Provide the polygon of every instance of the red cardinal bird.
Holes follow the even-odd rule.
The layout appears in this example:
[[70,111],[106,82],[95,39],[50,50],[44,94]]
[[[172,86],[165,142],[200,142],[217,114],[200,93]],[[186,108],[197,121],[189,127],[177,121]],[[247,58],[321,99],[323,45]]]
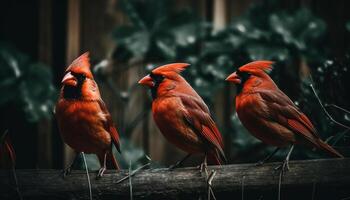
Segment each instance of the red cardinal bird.
[[10,169],[15,167],[16,156],[15,153],[12,143],[8,134],[8,131],[5,131],[5,133],[1,135],[0,140],[0,169]]
[[277,147],[273,153],[260,163],[261,164],[269,159],[277,152],[280,147],[291,145],[290,150],[282,167],[288,167],[289,158],[295,144],[304,144],[324,151],[335,157],[344,157],[326,143],[321,140],[315,128],[307,116],[298,109],[286,94],[281,91],[266,72],[272,70],[272,66],[273,62],[269,61],[256,61],[247,64],[241,67],[235,72],[228,76],[226,80],[232,82],[237,85],[236,108],[238,116],[242,123],[253,135],[267,144],[272,145]]
[[179,165],[192,154],[204,154],[205,158],[203,164],[206,165],[207,156],[210,164],[222,164],[225,159],[223,149],[224,147],[221,135],[215,123],[211,117],[210,112],[203,100],[179,73],[183,71],[190,64],[182,63],[175,63],[162,66],[155,69],[148,75],[141,79],[138,83],[150,87],[153,100],[152,105],[152,109],[153,117],[158,127],[167,140],[182,150],[188,153],[186,157],[172,167],[175,167]]
[[[99,90],[90,69],[89,56],[88,52],[82,55],[74,61],[66,70],[62,82],[62,86],[60,96],[56,106],[56,115],[60,132],[65,143],[66,143],[78,153],[83,152],[97,154],[101,165],[98,175],[98,177],[101,177],[106,169],[107,168],[119,169],[118,164],[112,152],[112,145],[114,144],[120,153],[119,135],[112,121],[111,116],[108,111],[105,104],[101,98]],[[69,173],[74,162],[65,170],[65,173]]]

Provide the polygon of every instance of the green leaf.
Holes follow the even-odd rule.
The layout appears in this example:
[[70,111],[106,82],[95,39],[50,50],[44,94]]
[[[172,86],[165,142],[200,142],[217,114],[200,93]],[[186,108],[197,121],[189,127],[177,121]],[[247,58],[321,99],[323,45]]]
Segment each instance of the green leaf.
[[321,20],[313,16],[311,12],[305,8],[299,10],[291,15],[284,12],[275,13],[270,16],[270,25],[273,31],[282,36],[283,39],[286,44],[291,44],[297,47],[297,49],[304,50],[311,44],[312,44],[314,40],[320,39],[325,33],[326,27],[325,23]]
[[132,4],[136,1],[130,0],[121,0],[120,3],[120,5],[124,11],[124,12],[128,14],[129,18],[134,26],[140,29],[146,30],[147,28],[145,23],[141,17],[140,16],[137,9],[136,9],[134,4]]
[[284,61],[288,59],[289,57],[289,52],[287,48],[283,47],[275,47],[270,45],[270,46],[266,44],[261,44],[255,43],[257,44],[250,44],[246,46],[247,52],[250,58],[250,60],[269,60]]
[[350,22],[349,20],[346,24],[346,30],[350,32]]
[[19,52],[9,45],[0,43],[0,89],[5,95],[0,96],[0,106],[5,106],[10,103],[17,105],[20,109],[21,113],[16,114],[24,114],[29,122],[35,122],[44,117],[51,117],[56,94],[56,91],[52,83],[52,78],[50,68],[35,63],[31,63],[27,56]]
[[173,44],[174,39],[170,36],[163,35],[165,36],[161,37],[157,37],[155,42],[157,47],[159,50],[159,54],[167,60],[172,60],[175,58],[176,54],[176,48],[174,42]]

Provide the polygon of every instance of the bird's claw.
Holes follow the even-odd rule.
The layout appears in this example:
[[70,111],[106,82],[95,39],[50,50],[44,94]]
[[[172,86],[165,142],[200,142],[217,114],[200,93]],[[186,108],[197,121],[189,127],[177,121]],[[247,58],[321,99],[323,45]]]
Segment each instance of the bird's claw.
[[283,163],[275,168],[273,169],[276,170],[281,170],[282,173],[284,173],[288,171],[289,171],[290,167],[289,166],[289,161],[287,160],[286,159]]
[[173,170],[178,167],[176,164],[174,165],[169,166],[168,170]]
[[201,164],[196,167],[197,169],[197,171],[198,169],[201,174],[203,170],[203,164]]
[[202,163],[198,166],[197,167],[197,168],[202,175],[202,172],[207,170],[207,164],[203,163]]
[[72,167],[68,167],[62,170],[62,174],[63,178],[69,175],[70,173],[71,175]]
[[106,170],[106,168],[105,167],[101,167],[98,172],[97,177],[97,179],[101,178]]
[[261,166],[265,163],[262,161],[260,161],[256,163],[255,162],[255,166]]
[[174,169],[179,167],[180,166],[180,162],[178,162],[173,165],[169,166],[168,170],[174,170]]

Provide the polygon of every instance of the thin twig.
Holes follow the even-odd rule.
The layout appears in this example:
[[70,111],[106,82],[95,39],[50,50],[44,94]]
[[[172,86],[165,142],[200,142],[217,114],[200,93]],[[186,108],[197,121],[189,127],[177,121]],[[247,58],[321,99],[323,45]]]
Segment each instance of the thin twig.
[[214,200],[216,200],[216,198],[213,190],[211,186],[212,186],[212,182],[216,174],[216,171],[214,170],[212,170],[208,178],[208,182],[207,180],[209,187],[209,196],[210,194],[212,195]]
[[216,171],[214,170],[212,170],[208,178],[208,184],[211,185],[212,185],[212,181],[216,174]]
[[[133,194],[132,183],[132,179],[130,175],[129,179],[129,183],[130,195],[130,200],[133,200]],[[131,169],[132,171],[131,166],[131,159],[129,162],[129,174],[131,174]]]
[[350,111],[337,105],[333,104],[325,104],[325,107],[333,107],[338,109],[348,114],[350,114]]
[[213,169],[209,175],[208,174],[206,169],[205,169],[207,177],[208,193],[208,200],[212,199],[211,198],[211,196],[212,196],[214,200],[216,200],[216,198],[211,186],[212,186],[212,181],[216,174],[216,171],[214,170]]
[[[11,160],[11,165],[12,173],[15,183],[15,188],[17,193],[20,200],[23,200],[23,197],[20,191],[17,177],[15,166],[15,161],[13,159],[9,159]],[[8,133],[8,129],[7,128],[1,137],[0,140],[0,148],[3,142],[4,143],[5,143],[6,137]]]
[[314,182],[313,185],[312,198],[312,200],[314,200],[316,191],[316,182]]
[[152,159],[146,154],[144,154],[144,155],[149,162],[151,162]]
[[337,147],[334,145],[336,145],[338,141],[342,138],[345,138],[346,134],[350,131],[350,129],[346,129],[346,130],[342,132],[335,135],[336,136],[331,136],[326,139],[325,142],[328,143],[333,139],[336,138],[336,140],[330,144],[334,147]]
[[241,195],[241,199],[244,200],[244,186],[245,176],[243,176],[242,179],[241,186],[242,190]]
[[130,177],[134,176],[137,172],[146,167],[150,165],[151,164],[150,162],[138,168],[130,173],[126,176],[116,182],[117,184],[122,182]]
[[212,196],[214,200],[217,200],[214,192],[211,186],[209,187],[210,193]]
[[211,200],[211,190],[210,192],[211,187],[208,185],[207,198],[207,200]]
[[281,198],[281,188],[283,173],[283,166],[281,171],[280,169],[279,179],[278,188],[278,200],[282,199]]
[[17,177],[15,167],[16,166],[12,165],[12,171],[15,183],[16,189],[16,191],[20,200],[23,200],[23,197],[20,191]]
[[207,199],[210,200],[212,195],[214,200],[216,200],[216,198],[213,190],[211,186],[212,186],[212,181],[215,175],[216,175],[216,171],[214,170],[212,170],[210,174],[208,173],[207,166],[207,160],[206,162],[207,157],[205,157],[205,159],[203,163],[204,163],[204,169],[206,176],[206,181],[208,188],[208,190],[207,195],[208,193]]
[[85,154],[83,151],[82,154],[83,158],[86,171],[87,179],[88,180],[89,194],[90,200],[94,199],[93,198],[92,195],[92,191],[90,178],[87,164],[85,156]]
[[207,168],[207,157],[206,154],[203,162],[201,165],[201,173],[203,168],[204,168],[204,171],[206,176],[205,179],[206,177],[207,189],[207,200],[210,200],[211,198],[211,187],[208,182],[208,178],[209,174]]
[[[314,94],[322,108],[324,112],[331,121],[338,125],[343,127],[347,129],[350,129],[350,127],[343,124],[333,119],[333,118],[328,112],[324,106],[315,89],[312,83],[310,83],[310,86]],[[311,82],[313,82],[311,74],[310,76]]]

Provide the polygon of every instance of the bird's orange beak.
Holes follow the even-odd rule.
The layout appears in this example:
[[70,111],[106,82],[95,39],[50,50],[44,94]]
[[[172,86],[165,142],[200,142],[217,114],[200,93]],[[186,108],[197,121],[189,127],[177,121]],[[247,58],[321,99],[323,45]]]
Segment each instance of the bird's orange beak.
[[69,73],[66,73],[61,82],[61,83],[65,85],[76,86],[77,84],[77,79],[70,73],[72,72],[67,72]]
[[144,77],[138,82],[139,84],[151,87],[155,86],[154,85],[153,79],[148,75]]
[[233,73],[226,78],[225,80],[231,82],[233,82],[235,84],[241,84],[241,80],[239,76],[238,76],[236,72]]

